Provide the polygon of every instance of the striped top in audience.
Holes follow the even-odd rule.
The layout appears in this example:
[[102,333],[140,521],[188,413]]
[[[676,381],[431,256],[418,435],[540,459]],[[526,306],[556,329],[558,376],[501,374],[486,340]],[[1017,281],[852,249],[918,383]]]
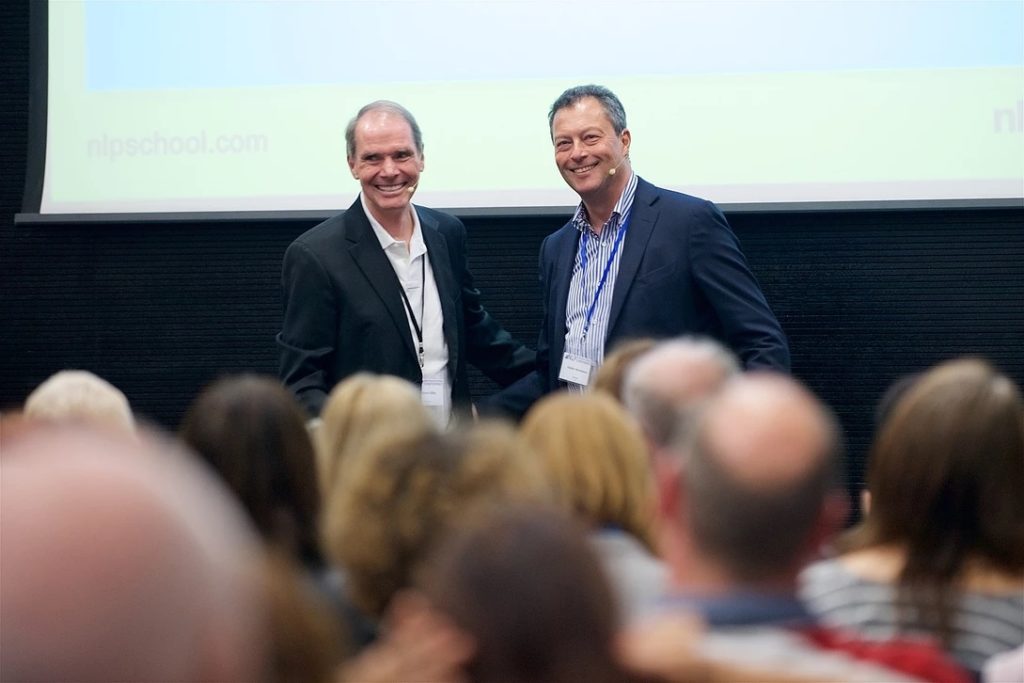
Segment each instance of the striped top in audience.
[[[801,578],[801,597],[810,610],[825,624],[854,630],[867,638],[880,640],[909,635],[930,636],[929,632],[914,624],[914,614],[902,614],[895,601],[896,593],[893,584],[868,580],[856,575],[835,560],[817,563],[806,569]],[[986,660],[996,654],[1010,650],[1024,643],[1024,592],[987,593],[978,591],[961,592],[953,603],[950,655],[973,672],[979,672]]]

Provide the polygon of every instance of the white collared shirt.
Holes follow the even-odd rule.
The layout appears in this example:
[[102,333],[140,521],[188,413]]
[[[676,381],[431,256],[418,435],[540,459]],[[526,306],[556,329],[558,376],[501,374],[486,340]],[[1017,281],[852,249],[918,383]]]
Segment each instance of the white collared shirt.
[[[365,207],[360,196],[360,203],[368,220],[406,295],[422,331],[424,352],[423,379],[435,378],[443,381],[442,391],[445,401],[444,409],[430,409],[442,427],[448,424],[452,410],[451,385],[447,369],[449,354],[443,331],[443,314],[438,290],[427,251],[418,214],[410,205],[413,218],[413,230],[409,245],[393,238]],[[413,343],[417,345],[417,334],[408,309],[404,306]]]

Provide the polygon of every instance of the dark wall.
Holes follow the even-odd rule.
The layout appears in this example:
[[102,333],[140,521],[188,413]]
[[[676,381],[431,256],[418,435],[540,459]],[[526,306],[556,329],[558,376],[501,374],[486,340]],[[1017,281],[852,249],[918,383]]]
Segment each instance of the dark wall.
[[[28,116],[28,10],[25,2],[0,4],[0,291],[0,407],[16,407],[36,384],[63,367],[91,369],[123,389],[137,411],[169,427],[175,427],[189,401],[202,386],[223,373],[242,371],[275,372],[276,356],[273,339],[280,322],[279,268],[284,249],[311,221],[64,226],[14,226],[23,188]],[[848,433],[853,481],[859,478],[875,401],[892,379],[961,353],[984,354],[1020,382],[1024,380],[1024,209],[740,214],[730,216],[752,266],[791,341],[795,374],[835,407]],[[533,342],[540,318],[535,256],[541,238],[559,225],[559,219],[514,219],[470,220],[471,262],[491,311],[522,339]],[[487,392],[489,385],[477,375],[475,391]]]

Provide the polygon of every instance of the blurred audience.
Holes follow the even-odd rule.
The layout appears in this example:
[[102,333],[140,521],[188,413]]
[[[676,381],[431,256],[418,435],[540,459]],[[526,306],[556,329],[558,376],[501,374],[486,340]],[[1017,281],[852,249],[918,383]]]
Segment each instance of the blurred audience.
[[1024,406],[1018,386],[983,361],[966,359],[945,363],[917,378],[892,405],[871,449],[867,475],[870,508],[864,520],[840,541],[841,557],[810,567],[803,575],[802,594],[811,609],[827,623],[852,628],[871,638],[889,638],[895,635],[933,636],[958,660],[977,675],[988,657],[1024,644]]
[[316,435],[318,474],[321,490],[325,495],[332,490],[344,465],[382,430],[387,432],[399,427],[406,429],[432,430],[434,426],[432,418],[422,403],[418,389],[406,380],[397,377],[358,372],[336,385],[329,395],[321,415],[321,422]]
[[202,469],[168,443],[79,428],[48,427],[23,434],[6,446],[0,483],[0,576],[0,678],[6,681],[267,681],[265,610],[259,581],[260,547],[234,500]]
[[335,483],[335,490],[329,495],[323,524],[325,549],[339,571],[343,592],[364,616],[378,621],[397,591],[410,585],[412,572],[441,539],[460,525],[502,502],[547,499],[542,477],[515,431],[505,425],[482,423],[468,430],[441,434],[434,431],[392,429],[382,434],[346,465],[346,476]]
[[548,510],[519,508],[491,514],[487,521],[447,541],[420,575],[417,585],[430,604],[470,638],[472,652],[464,668],[468,681],[520,683],[543,681],[550,683],[594,683],[639,680],[619,663],[613,651],[618,621],[615,602],[604,573],[582,530],[568,518]]
[[840,443],[837,423],[825,407],[809,392],[787,377],[750,373],[729,382],[710,402],[681,442],[672,447],[678,456],[676,469],[661,468],[662,547],[671,570],[672,594],[664,608],[695,611],[707,621],[709,631],[698,651],[709,659],[770,668],[785,667],[790,674],[846,680],[896,681],[914,677],[930,680],[965,681],[965,674],[935,649],[919,643],[870,644],[818,625],[796,597],[798,572],[842,525],[849,505],[840,481]]
[[264,539],[315,572],[323,566],[317,528],[320,504],[315,471],[314,449],[304,425],[305,416],[295,399],[277,380],[253,375],[240,375],[219,380],[204,390],[189,407],[179,430],[180,437],[216,471],[241,502]]
[[27,398],[23,414],[5,414],[0,425],[0,681],[241,681],[294,683],[650,681],[701,682],[910,681],[1024,683],[1024,406],[1018,386],[981,360],[956,360],[894,383],[880,404],[868,468],[863,521],[839,537],[850,507],[843,486],[841,434],[835,417],[814,395],[790,378],[764,373],[740,374],[733,354],[709,339],[626,342],[609,355],[588,394],[553,394],[534,406],[518,431],[497,422],[442,433],[424,408],[417,387],[401,379],[360,373],[335,387],[312,439],[301,408],[277,380],[247,374],[219,380],[198,395],[180,424],[181,444],[137,428],[125,395],[88,371],[57,372]]
[[700,405],[723,386],[727,380],[739,373],[739,364],[735,356],[718,342],[706,338],[680,337],[662,342],[635,360],[627,371],[622,389],[623,403],[640,424],[647,439],[651,452],[656,454],[669,446],[676,431],[686,426]]
[[45,422],[74,423],[86,424],[131,433],[135,431],[135,420],[127,399],[121,391],[105,380],[88,371],[76,370],[65,370],[56,373],[39,385],[26,399],[23,412],[26,418]]
[[615,345],[612,351],[605,356],[596,373],[593,381],[589,387],[593,391],[608,394],[618,402],[623,403],[623,386],[626,374],[634,361],[655,346],[658,342],[651,338],[642,338],[623,341]]
[[578,516],[590,531],[590,539],[612,581],[625,618],[631,619],[643,613],[666,589],[667,569],[656,556],[653,526],[655,502],[653,475],[643,437],[634,421],[615,400],[603,394],[576,394],[560,393],[545,397],[530,410],[521,427],[521,434],[531,446],[541,470],[545,473],[557,501],[566,512]]
[[333,607],[297,568],[292,558],[273,548],[266,557],[264,580],[271,643],[270,660],[271,680],[275,683],[335,683],[340,666],[351,653],[347,633],[343,628]]

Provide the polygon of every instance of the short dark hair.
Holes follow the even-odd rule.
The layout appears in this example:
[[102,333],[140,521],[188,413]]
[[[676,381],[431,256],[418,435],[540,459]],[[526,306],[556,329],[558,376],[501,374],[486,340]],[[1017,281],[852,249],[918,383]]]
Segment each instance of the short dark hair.
[[347,154],[349,158],[354,158],[356,149],[355,138],[355,129],[359,121],[365,114],[376,111],[383,111],[399,115],[407,122],[410,127],[417,152],[422,156],[424,147],[421,130],[413,115],[403,106],[395,102],[387,100],[377,100],[362,107],[346,126],[345,135]]
[[625,110],[621,102],[615,94],[604,86],[591,84],[571,87],[563,92],[553,103],[548,113],[549,131],[553,128],[553,121],[557,112],[573,105],[583,99],[590,97],[599,101],[610,121],[616,134],[620,134],[627,126]]

